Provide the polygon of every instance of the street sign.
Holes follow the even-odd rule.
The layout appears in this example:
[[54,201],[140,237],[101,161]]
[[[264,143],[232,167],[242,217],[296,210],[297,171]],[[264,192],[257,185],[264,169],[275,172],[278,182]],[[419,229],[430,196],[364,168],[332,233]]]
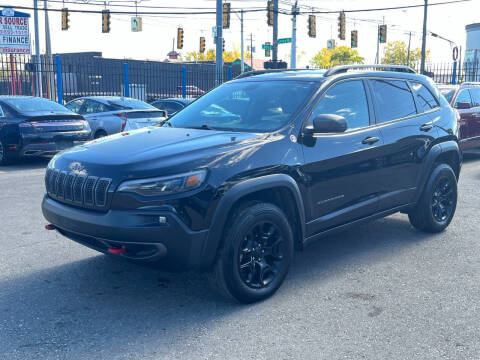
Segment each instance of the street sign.
[[132,17],[131,20],[131,31],[134,32],[138,32],[142,31],[142,18],[140,17]]
[[255,46],[251,47],[250,45],[247,45],[247,51],[251,51],[249,52],[254,53],[256,52],[256,50]]
[[327,49],[335,49],[336,44],[335,43],[335,39],[329,39],[331,40],[327,40]]
[[15,11],[11,8],[5,8],[1,11],[0,22],[0,53],[9,54],[30,54],[30,44],[29,21],[30,14]]
[[273,50],[273,45],[269,44],[262,44],[262,49],[267,50]]
[[292,42],[292,38],[281,38],[279,39],[278,40],[278,44],[285,44],[290,43]]
[[459,54],[459,50],[457,46],[456,45],[453,49],[452,55],[453,61],[457,61],[458,59]]

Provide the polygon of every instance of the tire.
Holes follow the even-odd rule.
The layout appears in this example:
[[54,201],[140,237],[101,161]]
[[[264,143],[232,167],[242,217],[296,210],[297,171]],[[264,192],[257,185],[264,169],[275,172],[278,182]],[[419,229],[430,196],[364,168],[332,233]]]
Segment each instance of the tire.
[[457,186],[457,179],[453,170],[448,164],[438,164],[432,172],[418,203],[415,210],[408,214],[411,225],[419,230],[432,233],[437,233],[446,229],[452,220],[456,209],[458,193]]
[[101,130],[100,130],[96,132],[94,138],[95,139],[97,139],[107,136],[107,133],[105,131]]
[[224,295],[242,303],[251,303],[263,300],[274,294],[284,281],[293,257],[294,243],[291,227],[285,215],[277,206],[267,203],[257,203],[245,206],[235,211],[228,221],[223,245],[219,252],[212,275],[214,286]]
[[8,154],[4,144],[3,143],[0,138],[0,166],[6,165],[10,165],[14,163],[17,158],[18,157],[14,154]]

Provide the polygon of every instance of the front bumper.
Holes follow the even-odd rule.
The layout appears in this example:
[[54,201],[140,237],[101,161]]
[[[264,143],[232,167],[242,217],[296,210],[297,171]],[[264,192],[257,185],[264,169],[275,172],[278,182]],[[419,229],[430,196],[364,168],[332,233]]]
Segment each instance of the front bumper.
[[[176,271],[198,268],[202,266],[202,255],[209,230],[193,231],[188,228],[174,212],[166,210],[110,210],[106,213],[76,208],[57,202],[46,195],[43,200],[42,205],[43,214],[47,221],[54,225],[57,231],[63,235],[77,242],[103,253],[108,253],[108,248],[125,248],[125,252],[117,256],[123,257],[134,260],[157,263],[163,268]],[[166,218],[166,222],[160,223],[158,218],[162,216]]]

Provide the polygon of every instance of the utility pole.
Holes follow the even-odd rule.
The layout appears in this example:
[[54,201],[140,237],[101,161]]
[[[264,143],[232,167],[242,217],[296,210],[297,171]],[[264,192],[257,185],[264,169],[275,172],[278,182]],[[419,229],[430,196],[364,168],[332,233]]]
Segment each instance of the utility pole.
[[217,85],[222,84],[223,80],[223,38],[222,34],[223,26],[223,11],[222,0],[216,0],[216,81]]
[[34,0],[34,16],[35,38],[35,72],[36,78],[35,95],[41,98],[42,92],[41,69],[40,52],[39,33],[38,10],[38,0]]
[[296,24],[296,17],[298,13],[298,1],[295,1],[295,5],[293,5],[292,10],[292,32],[291,53],[290,69],[295,69],[296,67],[296,29],[297,31]]
[[276,68],[276,64],[278,57],[278,8],[279,8],[278,4],[278,0],[273,0],[274,7],[273,12],[274,12],[273,17],[273,52],[272,59],[275,66]]
[[407,58],[406,65],[409,66],[410,57],[411,43],[411,39],[412,33],[410,30],[409,35],[409,40],[408,45]]
[[46,50],[45,57],[46,69],[48,73],[47,76],[47,96],[50,100],[53,94],[52,87],[53,83],[52,78],[53,72],[53,68],[51,68],[52,63],[51,50],[51,41],[50,36],[49,19],[47,5],[47,0],[44,0],[45,22],[45,32]]
[[427,26],[427,18],[428,0],[425,0],[424,11],[423,33],[422,36],[422,44],[421,65],[421,74],[425,74],[425,66],[426,50],[426,46]]
[[241,54],[241,72],[242,74],[245,70],[245,66],[244,62],[245,58],[244,53],[244,12],[242,8],[241,13]]
[[380,25],[378,25],[377,28],[377,48],[376,53],[375,64],[379,64],[379,58],[380,36]]

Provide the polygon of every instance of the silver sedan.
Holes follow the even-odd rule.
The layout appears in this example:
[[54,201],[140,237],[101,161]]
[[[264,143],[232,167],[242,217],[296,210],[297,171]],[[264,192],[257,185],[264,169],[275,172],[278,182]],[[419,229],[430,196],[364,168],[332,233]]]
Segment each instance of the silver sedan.
[[160,123],[166,119],[166,115],[165,111],[159,110],[155,107],[137,99],[114,96],[91,96],[74,99],[65,105],[70,110],[83,116],[88,122],[92,131],[92,138],[98,138],[116,133],[140,128],[153,125]]

